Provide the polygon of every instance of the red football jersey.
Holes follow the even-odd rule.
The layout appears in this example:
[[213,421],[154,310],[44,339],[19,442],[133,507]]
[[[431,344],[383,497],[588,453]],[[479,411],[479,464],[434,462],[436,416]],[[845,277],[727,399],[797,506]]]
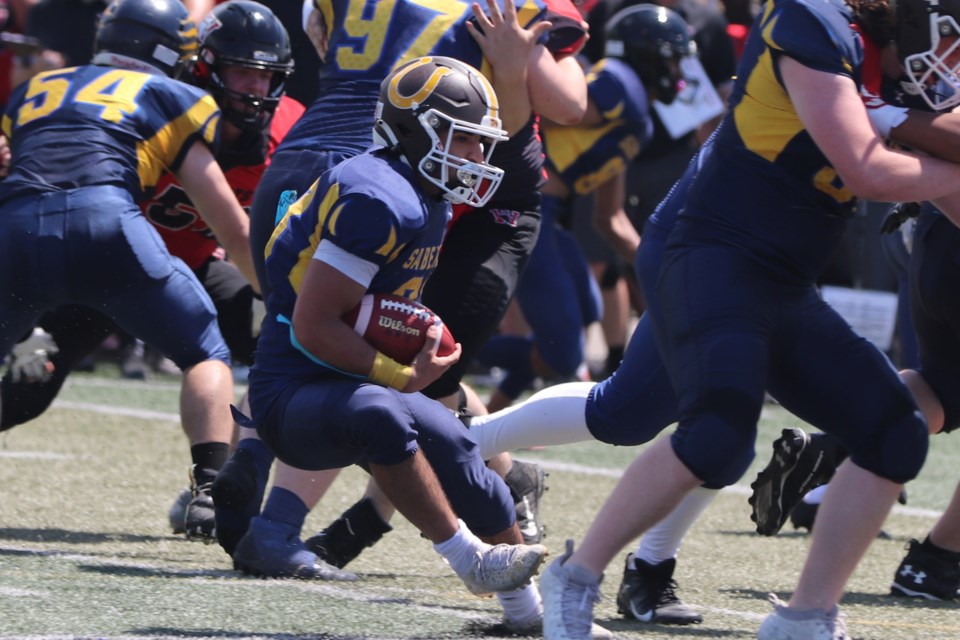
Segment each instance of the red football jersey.
[[[167,172],[160,179],[151,198],[141,203],[142,211],[158,230],[171,254],[180,258],[192,269],[197,269],[212,256],[223,258],[223,253],[211,231],[200,215],[175,177]],[[305,110],[304,105],[284,95],[272,119],[265,163],[251,166],[235,166],[225,172],[225,176],[241,205],[247,210],[251,204],[254,191],[276,147]]]

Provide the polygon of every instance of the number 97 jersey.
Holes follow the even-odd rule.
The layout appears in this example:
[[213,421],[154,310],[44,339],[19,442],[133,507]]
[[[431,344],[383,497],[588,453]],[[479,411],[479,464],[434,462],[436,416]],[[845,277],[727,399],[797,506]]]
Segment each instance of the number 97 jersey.
[[200,89],[166,77],[110,67],[88,65],[40,73],[14,91],[2,120],[3,132],[11,142],[12,162],[9,174],[0,187],[0,193],[57,190],[99,185],[112,185],[126,188],[135,200],[139,200],[154,187],[165,170],[175,171],[193,142],[200,139],[213,148],[216,144],[220,112],[213,98]]

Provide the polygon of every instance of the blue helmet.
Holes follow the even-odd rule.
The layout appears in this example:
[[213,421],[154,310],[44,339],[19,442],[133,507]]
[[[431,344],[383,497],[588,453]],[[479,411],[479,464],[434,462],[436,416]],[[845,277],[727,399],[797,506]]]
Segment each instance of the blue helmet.
[[680,64],[682,57],[697,55],[696,43],[691,39],[689,26],[679,14],[664,7],[648,4],[642,4],[626,8],[613,15],[605,24],[605,56],[622,59],[631,66],[653,98],[665,104],[673,102],[680,90],[684,79]]
[[197,53],[197,30],[184,5],[178,0],[113,0],[105,10],[100,19],[95,38],[93,64],[113,66],[179,78],[191,67]]
[[[229,0],[213,9],[201,22],[199,28],[199,55],[193,71],[194,81],[212,95],[220,105],[224,118],[239,129],[255,132],[262,130],[267,126],[285,91],[285,83],[294,68],[290,39],[284,26],[269,8],[251,0]],[[268,95],[241,94],[228,89],[222,79],[223,65],[229,65],[271,71],[272,78]],[[228,98],[233,98],[246,106],[244,110],[232,107]]]

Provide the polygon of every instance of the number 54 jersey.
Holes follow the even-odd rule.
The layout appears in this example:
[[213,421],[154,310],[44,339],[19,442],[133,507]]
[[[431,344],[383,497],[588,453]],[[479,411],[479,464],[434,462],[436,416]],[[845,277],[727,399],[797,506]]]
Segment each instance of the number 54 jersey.
[[110,185],[126,189],[137,202],[151,191],[164,171],[176,171],[193,142],[200,139],[213,148],[217,144],[220,111],[213,98],[200,89],[166,77],[110,67],[88,65],[45,72],[37,75],[14,91],[2,120],[3,131],[10,141],[13,160],[8,177],[0,184],[0,202],[15,193],[44,192],[99,185]]

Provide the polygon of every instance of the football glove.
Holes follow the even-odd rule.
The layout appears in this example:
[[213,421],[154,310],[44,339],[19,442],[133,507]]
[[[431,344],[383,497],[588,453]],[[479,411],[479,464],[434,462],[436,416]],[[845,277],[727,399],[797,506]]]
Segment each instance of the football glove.
[[864,87],[861,91],[861,97],[866,108],[868,116],[873,127],[879,136],[885,139],[889,138],[891,130],[902,124],[907,119],[909,112],[908,108],[894,106],[887,103],[880,97],[871,93]]
[[884,234],[890,234],[898,231],[905,222],[910,219],[915,218],[919,215],[921,205],[917,202],[899,202],[893,204],[884,219],[880,228],[880,232]]
[[11,353],[9,367],[13,382],[45,382],[49,380],[53,371],[53,366],[50,362],[50,356],[56,354],[59,350],[52,336],[37,326],[26,339],[15,345]]

